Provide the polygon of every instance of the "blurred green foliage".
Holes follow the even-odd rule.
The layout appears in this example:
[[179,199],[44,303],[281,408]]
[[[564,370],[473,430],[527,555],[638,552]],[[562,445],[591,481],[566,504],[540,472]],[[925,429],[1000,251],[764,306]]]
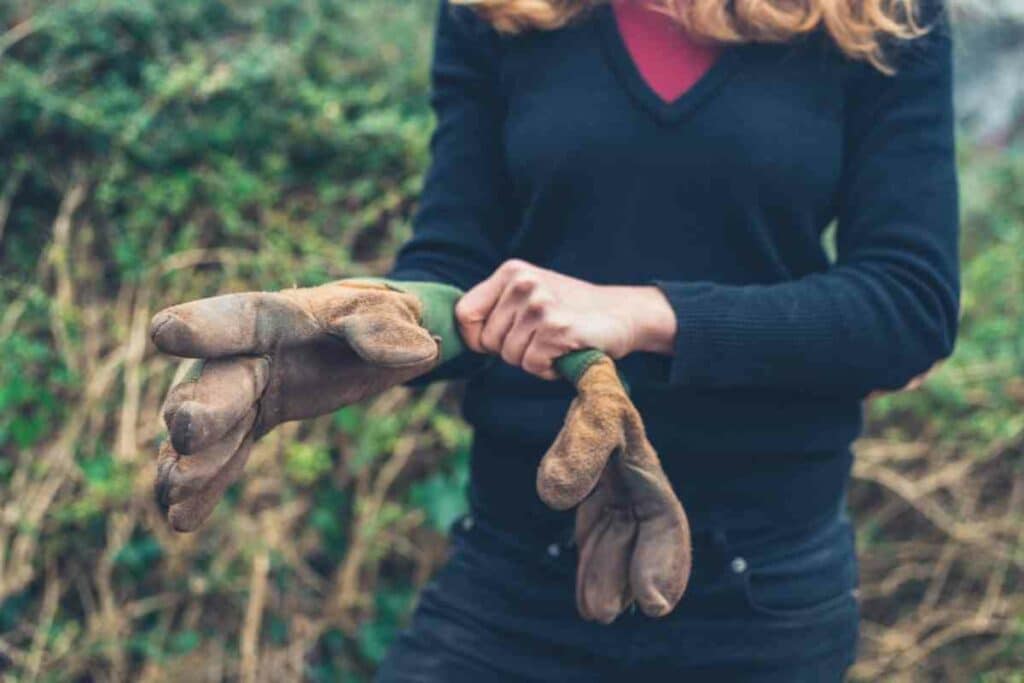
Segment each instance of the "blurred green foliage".
[[961,327],[955,354],[932,372],[921,390],[883,396],[870,403],[869,429],[854,470],[859,479],[850,498],[857,518],[862,564],[862,584],[874,582],[862,596],[867,625],[866,651],[877,648],[874,666],[858,667],[866,681],[898,671],[910,680],[1016,681],[1024,669],[1024,530],[1024,147],[1018,142],[1006,149],[964,149],[960,162],[963,211]]
[[[197,661],[220,659],[225,677],[248,673],[239,634],[251,589],[253,557],[269,551],[268,591],[257,633],[259,671],[327,680],[363,680],[381,658],[421,582],[439,558],[440,533],[464,507],[466,436],[464,425],[449,415],[450,398],[406,391],[293,430],[256,451],[246,485],[234,488],[207,530],[193,539],[169,536],[151,505],[148,479],[159,434],[158,404],[174,369],[138,345],[145,318],[165,304],[231,289],[287,287],[382,270],[403,238],[425,158],[431,123],[425,95],[434,2],[391,3],[291,0],[260,2],[84,0],[82,2],[0,2],[0,434],[2,499],[10,510],[37,499],[41,514],[14,513],[0,539],[0,635],[7,666],[60,679],[123,679],[194,668]],[[268,648],[286,649],[297,614],[315,622],[300,658],[265,656]],[[412,460],[379,501],[380,474],[397,450],[411,452]],[[326,612],[344,569],[355,577],[358,600]],[[50,623],[44,636],[17,626],[43,618]],[[421,539],[399,553],[393,549],[395,535]],[[60,597],[41,614],[48,584]],[[146,604],[176,594],[166,606]],[[28,554],[12,552],[20,539]]]
[[[419,588],[443,557],[443,531],[464,510],[469,436],[446,389],[400,390],[308,424],[288,426],[259,444],[245,476],[198,535],[183,537],[168,532],[150,497],[153,455],[161,436],[158,409],[176,368],[145,345],[147,318],[164,305],[223,291],[313,284],[343,276],[381,272],[404,238],[428,149],[427,69],[434,1],[306,0],[217,1],[211,0],[16,0],[0,3],[0,668],[7,680],[368,680],[403,621]],[[963,332],[957,353],[919,392],[880,398],[872,404],[871,439],[885,457],[866,456],[852,498],[860,525],[866,587],[891,575],[905,560],[902,549],[924,543],[940,554],[949,540],[927,515],[932,501],[955,526],[991,534],[991,544],[962,538],[951,614],[962,621],[989,603],[996,575],[999,602],[976,640],[952,638],[911,662],[895,633],[928,643],[921,606],[946,604],[928,593],[934,577],[913,577],[891,594],[865,594],[867,679],[894,673],[967,671],[993,681],[1024,665],[1021,593],[1020,505],[1007,507],[1021,478],[1024,388],[1024,149],[1000,153],[973,151],[964,154],[965,268]],[[955,478],[914,497],[892,485],[892,475],[913,483],[966,458],[972,465]],[[891,463],[884,455],[909,444],[925,454]],[[1010,555],[988,555],[983,546],[1005,548]]]

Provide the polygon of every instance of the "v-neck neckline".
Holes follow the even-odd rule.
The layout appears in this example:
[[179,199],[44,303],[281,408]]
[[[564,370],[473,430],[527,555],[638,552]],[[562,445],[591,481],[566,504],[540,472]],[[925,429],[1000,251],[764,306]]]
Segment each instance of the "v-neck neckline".
[[606,56],[612,70],[623,87],[634,100],[660,123],[669,124],[678,122],[704,102],[728,80],[742,61],[743,46],[725,46],[709,69],[688,89],[671,101],[663,100],[645,79],[634,60],[619,28],[614,9],[609,2],[596,8],[596,24]]

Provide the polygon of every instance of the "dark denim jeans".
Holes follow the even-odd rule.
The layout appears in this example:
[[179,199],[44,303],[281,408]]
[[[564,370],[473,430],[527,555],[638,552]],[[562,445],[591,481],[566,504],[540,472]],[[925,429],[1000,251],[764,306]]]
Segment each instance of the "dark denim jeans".
[[738,681],[795,683],[841,681],[855,657],[859,618],[856,596],[857,569],[851,525],[845,514],[840,513],[801,530],[765,530],[736,533],[714,531],[695,534],[693,576],[686,595],[673,613],[662,619],[649,619],[639,612],[626,613],[609,627],[585,622],[576,615],[574,603],[575,550],[570,543],[529,544],[470,516],[454,527],[452,555],[435,580],[425,588],[408,630],[400,636],[378,676],[381,683],[579,682],[624,681]]

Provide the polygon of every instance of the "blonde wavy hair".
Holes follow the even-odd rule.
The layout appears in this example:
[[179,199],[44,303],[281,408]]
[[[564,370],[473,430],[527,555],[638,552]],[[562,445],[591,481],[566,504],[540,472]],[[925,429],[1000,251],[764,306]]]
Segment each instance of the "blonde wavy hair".
[[[658,10],[668,15],[697,39],[720,44],[759,42],[783,43],[823,27],[841,51],[852,59],[866,61],[888,74],[892,68],[885,55],[884,44],[888,39],[914,39],[927,31],[919,22],[917,0],[647,0]],[[610,0],[452,0],[452,3],[473,8],[501,33],[515,33],[536,29],[542,30],[560,28],[593,6],[606,3]]]

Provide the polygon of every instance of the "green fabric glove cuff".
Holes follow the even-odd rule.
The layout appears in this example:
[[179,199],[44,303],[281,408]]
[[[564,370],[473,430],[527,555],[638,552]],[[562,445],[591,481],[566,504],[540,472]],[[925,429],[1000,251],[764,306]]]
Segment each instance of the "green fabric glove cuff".
[[[360,281],[380,283],[394,290],[416,296],[422,304],[422,325],[441,340],[440,363],[446,362],[458,356],[467,350],[459,332],[454,313],[455,304],[463,294],[461,290],[453,286],[441,283],[420,281],[399,281],[380,278],[359,278]],[[587,349],[569,353],[555,361],[555,367],[558,373],[575,386],[592,364],[606,357],[603,352],[595,349]],[[628,389],[624,379],[620,376],[624,386]]]
[[467,350],[458,330],[458,326],[454,316],[455,304],[464,292],[453,286],[432,282],[410,282],[373,278],[359,279],[365,281],[379,282],[394,290],[416,296],[422,304],[422,317],[421,324],[433,335],[441,339],[441,346],[439,364],[453,359]]
[[585,349],[587,350],[575,351],[561,357],[555,361],[555,367],[560,375],[574,384],[577,384],[590,366],[605,357],[604,353],[595,349]]
[[[561,376],[576,386],[592,364],[606,357],[605,353],[596,349],[587,349],[569,353],[555,361],[555,368]],[[617,370],[618,377],[627,393],[631,390],[624,376]]]

